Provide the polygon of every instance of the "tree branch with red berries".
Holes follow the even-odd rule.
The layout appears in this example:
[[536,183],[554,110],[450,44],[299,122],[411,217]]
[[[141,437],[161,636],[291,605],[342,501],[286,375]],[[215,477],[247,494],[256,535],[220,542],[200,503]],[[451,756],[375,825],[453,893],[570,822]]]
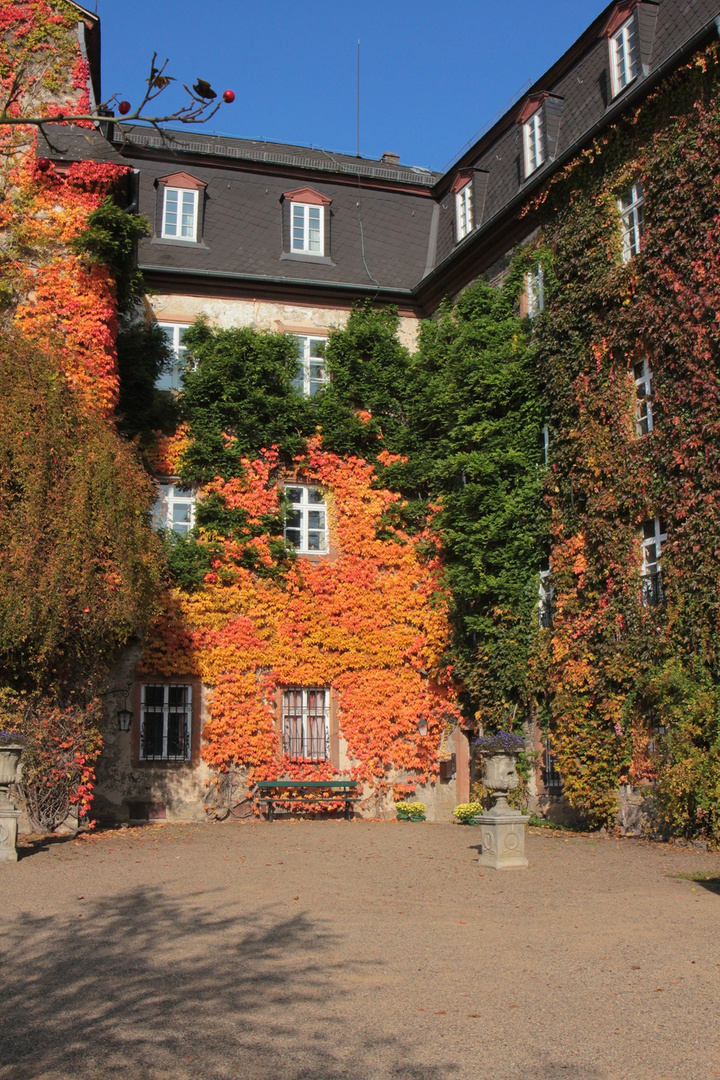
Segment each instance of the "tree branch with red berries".
[[144,97],[134,110],[128,100],[118,100],[118,94],[100,104],[94,113],[68,114],[61,111],[54,114],[42,116],[26,116],[15,112],[14,106],[18,107],[22,89],[22,73],[18,72],[12,83],[0,114],[0,125],[34,125],[42,129],[45,124],[88,122],[105,122],[114,117],[114,106],[124,122],[142,122],[157,126],[164,123],[179,122],[185,124],[206,123],[217,113],[222,103],[230,104],[236,99],[233,90],[225,90],[221,96],[222,102],[217,100],[218,95],[207,81],[200,78],[190,87],[184,83],[180,84],[188,95],[187,103],[174,111],[163,115],[147,115],[145,111],[150,104],[158,98],[175,79],[165,73],[169,60],[156,67],[158,54],[154,52]]

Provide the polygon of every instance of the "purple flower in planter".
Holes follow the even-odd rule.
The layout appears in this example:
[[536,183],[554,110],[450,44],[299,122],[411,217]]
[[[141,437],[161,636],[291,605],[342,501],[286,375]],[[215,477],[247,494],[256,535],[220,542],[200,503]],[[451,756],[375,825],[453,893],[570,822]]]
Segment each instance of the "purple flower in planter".
[[10,744],[26,746],[27,744],[27,740],[25,735],[20,730],[14,729],[7,730],[0,730],[0,749]]
[[525,741],[524,737],[516,733],[508,731],[500,731],[493,734],[478,737],[474,744],[477,751],[483,755],[496,754],[516,755],[525,749]]

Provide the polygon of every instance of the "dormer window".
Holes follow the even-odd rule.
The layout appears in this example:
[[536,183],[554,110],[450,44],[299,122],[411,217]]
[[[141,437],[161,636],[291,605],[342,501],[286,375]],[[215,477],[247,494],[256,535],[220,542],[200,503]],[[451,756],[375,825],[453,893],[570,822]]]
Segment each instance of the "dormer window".
[[323,210],[322,206],[316,206],[299,203],[292,203],[292,251],[316,255],[324,255],[324,233]]
[[625,21],[609,39],[610,53],[610,62],[613,97],[617,96],[631,82],[637,77],[639,68],[637,44],[637,31],[635,14]]
[[181,243],[196,243],[200,241],[202,196],[207,185],[202,181],[186,173],[181,172],[156,179],[156,184],[162,195],[160,210],[159,232],[161,239]]
[[539,108],[523,126],[525,158],[525,175],[529,175],[537,169],[545,160],[544,136],[541,110]]
[[462,240],[471,232],[473,227],[472,204],[472,187],[469,181],[456,195],[456,207],[457,237],[458,241]]
[[528,96],[517,114],[517,123],[522,125],[524,176],[526,180],[547,161],[554,162],[557,152],[563,99],[551,94],[547,91],[541,91]]
[[328,221],[329,207],[332,200],[311,188],[307,187],[284,193],[282,197],[284,218],[283,226],[285,259],[289,256],[304,260],[325,258],[328,254]]
[[165,187],[162,220],[162,237],[184,240],[195,242],[197,237],[197,217],[198,191]]

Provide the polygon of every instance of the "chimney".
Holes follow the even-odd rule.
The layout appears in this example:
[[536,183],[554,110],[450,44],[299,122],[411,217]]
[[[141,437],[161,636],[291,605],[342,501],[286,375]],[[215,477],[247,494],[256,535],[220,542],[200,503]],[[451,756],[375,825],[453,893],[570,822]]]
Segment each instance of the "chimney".
[[384,152],[381,159],[383,163],[393,166],[399,166],[400,160],[400,155],[396,153],[388,152]]

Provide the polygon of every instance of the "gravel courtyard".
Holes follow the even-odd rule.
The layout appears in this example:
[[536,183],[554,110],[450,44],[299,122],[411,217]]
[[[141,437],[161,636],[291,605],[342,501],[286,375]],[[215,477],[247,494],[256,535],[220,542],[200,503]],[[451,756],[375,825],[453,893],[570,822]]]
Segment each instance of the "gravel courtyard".
[[720,874],[720,856],[643,842],[532,831],[528,841],[529,870],[498,872],[477,867],[478,829],[450,825],[279,821],[274,823],[144,827],[34,845],[16,865],[0,864],[0,1079],[5,1080],[95,1080],[487,1080],[703,1080],[720,1075],[720,894],[717,883],[674,878],[676,873]]

